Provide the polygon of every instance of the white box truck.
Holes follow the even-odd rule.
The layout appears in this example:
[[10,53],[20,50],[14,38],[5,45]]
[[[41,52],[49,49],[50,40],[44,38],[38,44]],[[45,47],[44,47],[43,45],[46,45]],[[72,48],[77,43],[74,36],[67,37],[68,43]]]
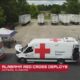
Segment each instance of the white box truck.
[[71,23],[76,25],[79,24],[80,20],[80,15],[76,14],[72,14],[71,19]]
[[37,18],[38,20],[38,24],[43,25],[45,23],[44,14],[39,14]]
[[19,24],[23,25],[27,24],[31,22],[31,15],[29,14],[23,14],[25,15],[20,15],[19,18]]
[[28,61],[33,62],[53,62],[57,61],[58,63],[71,62],[77,62],[79,59],[79,46],[77,41],[75,41],[77,40],[71,37],[67,37],[69,38],[60,38],[46,39],[35,39],[30,42],[27,46],[23,47],[21,45],[17,44],[15,47],[16,51],[16,55],[18,59],[18,61],[23,62],[21,63],[26,62],[30,62]]
[[51,24],[55,25],[58,24],[59,24],[59,15],[57,14],[51,14]]
[[59,14],[59,20],[62,24],[66,25],[70,24],[71,19],[71,15],[69,14]]

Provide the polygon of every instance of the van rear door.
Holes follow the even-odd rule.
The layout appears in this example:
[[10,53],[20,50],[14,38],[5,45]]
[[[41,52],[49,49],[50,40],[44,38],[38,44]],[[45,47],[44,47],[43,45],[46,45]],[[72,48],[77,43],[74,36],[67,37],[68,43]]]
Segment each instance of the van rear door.
[[55,58],[63,58],[63,59],[67,58],[71,58],[72,57],[73,45],[74,44],[66,43],[60,43],[59,45],[55,46]]

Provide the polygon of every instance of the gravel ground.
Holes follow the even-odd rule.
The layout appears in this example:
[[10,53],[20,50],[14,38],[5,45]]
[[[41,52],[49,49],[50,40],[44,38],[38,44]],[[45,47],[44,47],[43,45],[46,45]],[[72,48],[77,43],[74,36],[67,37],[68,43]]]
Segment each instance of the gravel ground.
[[[80,38],[80,25],[66,25],[68,26],[64,25],[60,25],[62,24],[56,25],[51,25],[50,21],[46,21],[45,25],[39,25],[36,20],[31,20],[33,21],[29,24],[24,26],[18,25],[16,28],[17,34],[15,36],[15,40],[19,41],[24,47],[28,42],[29,44],[29,41],[35,38],[47,38],[62,37],[73,37],[77,39],[78,39],[79,36]],[[7,52],[11,53],[11,50],[13,54],[15,50],[13,49],[14,50],[10,49],[12,50],[5,49],[7,50]]]
[[27,43],[31,40],[35,38],[47,38],[62,37],[71,37],[78,38],[79,35],[80,37],[80,25],[66,25],[68,26],[62,25],[51,25],[49,21],[46,22],[46,24],[41,26],[42,25],[38,25],[36,20],[33,20],[31,23],[25,26],[18,26],[16,29],[18,33],[16,34],[15,38],[18,42],[19,40],[24,46],[26,42]]
[[[62,25],[58,25],[54,26],[56,25],[51,25],[50,22],[46,23],[45,25],[41,26],[38,25],[35,20],[29,24],[25,26],[18,26],[16,27],[17,33],[15,36],[15,38],[16,40],[21,42],[23,46],[24,45],[27,44],[31,39],[38,38],[47,38],[62,37],[75,37],[77,39],[80,33],[80,25],[70,25],[66,26]],[[79,80],[80,78],[80,64],[79,66],[73,65],[70,66],[70,71],[69,71],[65,73],[66,72],[60,73],[55,72],[53,73],[48,72],[50,73],[43,72],[45,73],[41,72],[42,73],[38,72],[40,73],[37,72],[37,73],[32,72],[34,73],[20,72],[15,72],[17,73],[13,72],[6,72],[0,73],[0,80],[76,80],[74,79]],[[13,64],[11,63],[16,63],[15,52],[14,48],[10,49],[6,49],[6,52],[9,53],[14,53],[14,54],[9,54],[8,59],[8,60],[1,62],[5,64],[5,63],[9,63]],[[17,78],[16,76],[17,74]]]

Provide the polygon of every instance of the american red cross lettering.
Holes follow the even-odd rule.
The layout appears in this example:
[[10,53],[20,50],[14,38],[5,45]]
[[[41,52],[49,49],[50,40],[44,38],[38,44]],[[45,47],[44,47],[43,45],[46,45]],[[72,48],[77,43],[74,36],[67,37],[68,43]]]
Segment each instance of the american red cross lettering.
[[45,44],[40,44],[40,48],[36,48],[35,51],[36,54],[40,54],[40,58],[43,59],[45,58],[45,54],[49,54],[50,53],[50,49],[49,48],[45,48]]
[[59,38],[55,38],[50,41],[52,41],[56,42],[61,41]]

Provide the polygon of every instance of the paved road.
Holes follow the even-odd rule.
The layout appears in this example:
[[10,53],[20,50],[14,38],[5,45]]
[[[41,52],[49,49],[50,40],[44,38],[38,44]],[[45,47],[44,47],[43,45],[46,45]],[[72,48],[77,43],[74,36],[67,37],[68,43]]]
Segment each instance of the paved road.
[[[0,80],[80,80],[80,65],[72,64],[68,64],[70,65],[69,68],[70,66],[70,71],[66,72],[59,72],[61,73],[57,72],[46,72],[48,73],[44,72],[31,72],[33,73],[29,72],[4,72],[0,73]],[[7,58],[3,61],[0,62],[0,64],[3,63],[12,64],[16,64],[17,63],[16,60],[15,54],[8,54]]]

